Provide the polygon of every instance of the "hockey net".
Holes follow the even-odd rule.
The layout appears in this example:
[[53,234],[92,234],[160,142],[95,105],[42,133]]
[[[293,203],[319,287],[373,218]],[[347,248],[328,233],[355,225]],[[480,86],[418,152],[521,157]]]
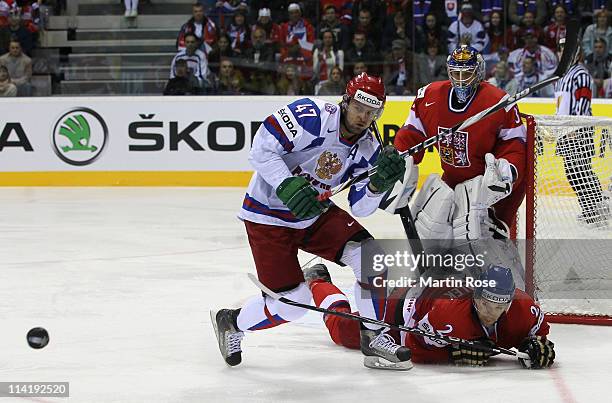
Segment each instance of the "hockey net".
[[564,323],[583,323],[612,325],[612,220],[610,216],[610,197],[612,169],[612,119],[608,118],[573,116],[524,116],[527,122],[528,140],[527,196],[519,216],[517,237],[525,239],[525,252],[526,286],[527,292],[538,298],[550,321]]

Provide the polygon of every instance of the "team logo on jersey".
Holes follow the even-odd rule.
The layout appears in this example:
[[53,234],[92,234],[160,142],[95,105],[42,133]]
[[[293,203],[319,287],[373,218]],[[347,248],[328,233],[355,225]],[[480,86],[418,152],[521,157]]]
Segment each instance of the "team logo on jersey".
[[[442,162],[452,166],[462,168],[471,166],[468,155],[468,132],[464,131],[458,131],[450,135],[445,135],[439,144],[439,151]],[[448,133],[449,128],[442,127],[438,126],[438,134]]]
[[326,103],[325,106],[325,110],[330,114],[334,114],[337,110],[337,106],[329,103]]
[[338,173],[342,167],[342,162],[338,157],[336,153],[332,153],[328,151],[324,151],[319,157],[317,163],[317,167],[315,171],[318,177],[322,179],[327,180],[331,179],[333,175]]

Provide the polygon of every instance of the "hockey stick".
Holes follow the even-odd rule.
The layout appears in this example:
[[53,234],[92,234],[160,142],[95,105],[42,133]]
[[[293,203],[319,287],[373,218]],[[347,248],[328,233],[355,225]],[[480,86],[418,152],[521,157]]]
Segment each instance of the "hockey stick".
[[272,291],[258,280],[252,273],[248,273],[250,280],[267,295],[273,299],[289,305],[301,308],[326,314],[329,314],[349,319],[415,334],[424,337],[448,343],[475,348],[479,350],[494,354],[505,354],[525,359],[530,359],[529,354],[500,347],[491,347],[475,341],[463,339],[452,336],[448,336],[430,333],[421,330],[417,328],[412,328],[400,325],[391,324],[386,322],[361,316],[356,314],[331,310],[297,302],[282,296]]
[[[410,246],[411,250],[414,255],[418,255],[422,253],[424,249],[420,238],[416,229],[415,223],[409,207],[405,206],[398,210],[402,224]],[[377,126],[376,121],[372,121],[371,128],[381,147],[384,147],[384,143]],[[419,274],[423,274],[426,268],[419,266]]]
[[[577,50],[579,25],[577,19],[571,19],[566,26],[566,42],[561,59],[553,75],[518,93],[513,96],[506,95],[497,103],[449,129],[446,133],[440,133],[435,136],[431,137],[400,154],[404,158],[415,154],[437,143],[446,137],[451,135],[456,132],[464,129],[502,109],[508,109],[521,99],[553,83],[564,76],[572,63]],[[320,195],[318,199],[323,200],[327,199],[359,182],[364,180],[372,175],[376,172],[376,167],[367,170],[349,180]]]

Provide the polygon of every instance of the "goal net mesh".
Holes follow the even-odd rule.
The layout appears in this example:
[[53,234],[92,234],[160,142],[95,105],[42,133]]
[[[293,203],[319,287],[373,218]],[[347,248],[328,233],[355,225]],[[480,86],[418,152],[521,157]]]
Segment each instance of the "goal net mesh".
[[529,177],[533,182],[528,185],[527,197],[519,216],[527,219],[520,221],[518,237],[527,239],[526,264],[528,287],[540,301],[544,310],[553,315],[602,316],[612,316],[612,223],[610,217],[610,198],[612,170],[612,118],[569,116],[534,116],[535,123],[528,119],[530,136]]

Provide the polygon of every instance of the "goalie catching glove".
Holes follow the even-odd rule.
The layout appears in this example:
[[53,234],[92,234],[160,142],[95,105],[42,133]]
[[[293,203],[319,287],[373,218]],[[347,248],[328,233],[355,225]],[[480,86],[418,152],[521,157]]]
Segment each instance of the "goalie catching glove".
[[382,149],[375,164],[377,171],[370,178],[370,190],[377,193],[382,193],[387,191],[392,188],[397,181],[403,178],[406,168],[404,159],[400,156],[398,151],[391,144]]
[[317,199],[318,193],[315,189],[304,177],[298,176],[293,176],[285,179],[276,189],[276,193],[279,198],[289,209],[294,216],[299,219],[306,219],[313,218],[321,214],[325,209],[326,205]]
[[[449,345],[450,353],[450,359],[453,364],[460,366],[482,366],[486,365],[490,357],[494,353],[487,351],[474,347],[459,345]],[[491,347],[495,347],[495,344],[492,340],[485,338],[477,340],[477,342],[484,346]]]
[[527,353],[531,359],[518,358],[524,368],[533,369],[549,368],[553,363],[555,358],[554,343],[540,336],[533,336],[524,340],[519,348],[519,351]]

